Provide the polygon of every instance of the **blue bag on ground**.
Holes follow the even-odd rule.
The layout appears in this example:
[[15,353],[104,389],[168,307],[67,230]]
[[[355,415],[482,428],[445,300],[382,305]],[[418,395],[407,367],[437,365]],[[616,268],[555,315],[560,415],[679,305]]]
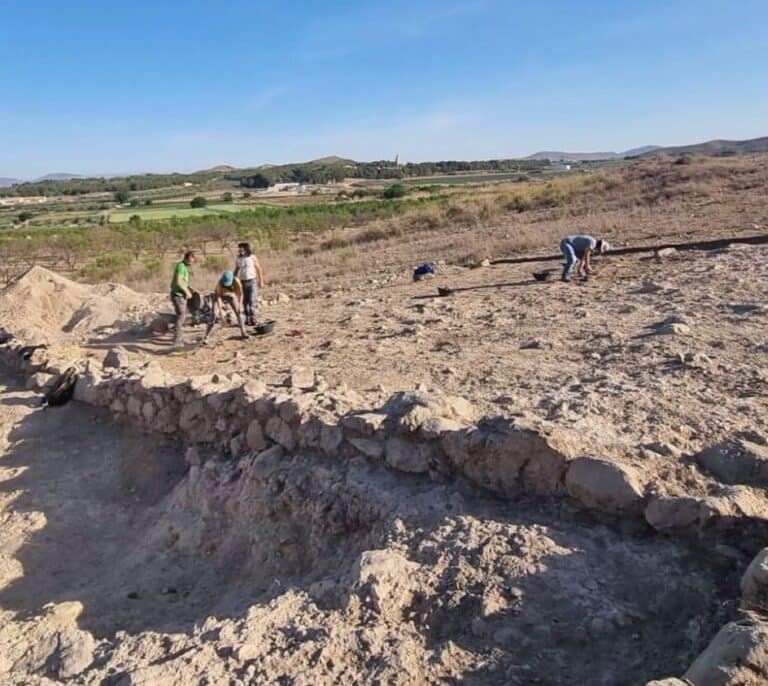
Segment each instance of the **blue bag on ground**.
[[428,262],[430,263],[424,263],[418,266],[414,269],[413,276],[414,281],[418,281],[428,275],[434,275],[435,271],[435,267],[434,263]]

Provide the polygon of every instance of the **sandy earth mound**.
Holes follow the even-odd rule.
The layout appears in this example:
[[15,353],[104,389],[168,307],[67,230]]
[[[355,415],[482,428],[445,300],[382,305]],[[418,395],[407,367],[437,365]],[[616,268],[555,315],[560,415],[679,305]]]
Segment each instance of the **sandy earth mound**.
[[118,284],[89,285],[77,283],[40,266],[34,266],[0,293],[0,320],[6,330],[21,338],[34,343],[55,343],[67,341],[83,341],[93,336],[104,336],[136,324],[145,313],[152,311],[153,303],[151,298]]

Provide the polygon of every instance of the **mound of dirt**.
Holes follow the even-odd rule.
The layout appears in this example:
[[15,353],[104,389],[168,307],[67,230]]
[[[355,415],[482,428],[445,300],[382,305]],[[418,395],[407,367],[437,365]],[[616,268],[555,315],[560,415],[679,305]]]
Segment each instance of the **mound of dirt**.
[[0,319],[6,329],[22,339],[36,342],[53,343],[82,339],[108,331],[118,330],[135,324],[143,314],[152,309],[148,297],[121,285],[109,283],[94,285],[80,284],[39,266],[34,266],[0,293]]

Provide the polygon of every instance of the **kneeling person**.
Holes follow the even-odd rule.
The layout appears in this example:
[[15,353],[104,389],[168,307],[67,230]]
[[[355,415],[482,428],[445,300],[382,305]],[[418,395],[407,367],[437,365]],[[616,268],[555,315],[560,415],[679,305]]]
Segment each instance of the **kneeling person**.
[[236,316],[241,334],[244,339],[248,337],[244,327],[243,314],[243,288],[239,279],[237,279],[231,271],[225,271],[217,282],[213,297],[211,318],[208,325],[203,341],[206,341],[217,320],[217,309],[222,316],[225,303]]

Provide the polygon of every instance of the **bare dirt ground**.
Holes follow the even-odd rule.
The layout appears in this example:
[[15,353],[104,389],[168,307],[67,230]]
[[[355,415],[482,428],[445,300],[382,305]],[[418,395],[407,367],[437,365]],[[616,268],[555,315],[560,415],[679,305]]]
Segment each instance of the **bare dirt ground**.
[[[109,686],[181,684],[642,684],[651,679],[682,674],[724,623],[739,616],[739,577],[762,542],[738,540],[738,530],[713,541],[665,538],[637,520],[590,516],[568,500],[520,494],[505,502],[464,481],[392,472],[382,461],[319,458],[281,449],[235,457],[213,452],[201,463],[184,459],[184,446],[119,423],[78,402],[42,411],[20,380],[4,376],[0,391],[0,684],[70,683]],[[274,333],[240,342],[235,326],[219,326],[207,347],[198,346],[203,326],[186,328],[188,347],[172,354],[170,333],[153,332],[150,322],[169,307],[165,294],[141,295],[118,285],[82,286],[37,267],[0,294],[0,322],[25,343],[47,343],[61,357],[100,368],[108,352],[130,367],[155,361],[177,378],[238,374],[278,390],[296,367],[311,369],[319,389],[334,389],[372,409],[397,390],[429,389],[467,398],[480,416],[529,418],[569,432],[579,453],[631,466],[642,478],[645,495],[730,498],[739,515],[768,519],[764,449],[768,442],[767,246],[741,246],[738,236],[759,233],[767,220],[762,166],[717,161],[705,173],[644,165],[625,172],[648,193],[670,194],[659,206],[628,209],[623,195],[594,208],[549,209],[503,217],[472,229],[437,230],[367,248],[348,269],[309,260],[305,271],[265,291],[262,317],[278,321]],[[465,268],[454,264],[462,251],[495,257],[540,231],[534,254],[552,253],[558,236],[591,226],[618,244],[732,235],[733,243],[724,250],[604,257],[588,281],[537,283],[531,272],[560,266],[555,262]],[[732,463],[710,469],[699,459],[703,449],[734,439],[750,442],[750,474],[732,474]],[[413,263],[441,259],[436,279],[414,283],[409,276]],[[768,670],[768,654],[753,679],[694,680],[695,684],[759,684]],[[289,254],[273,271],[292,271],[298,257]],[[437,285],[455,289],[449,297],[437,297]]]
[[[597,274],[585,283],[535,283],[530,272],[543,268],[557,268],[558,264],[502,265],[473,270],[447,266],[440,269],[436,279],[415,284],[403,273],[394,282],[335,289],[323,295],[264,306],[263,315],[279,322],[274,334],[242,343],[235,327],[215,331],[210,348],[191,346],[181,357],[163,355],[164,338],[146,346],[169,370],[184,376],[211,370],[240,373],[280,385],[292,366],[311,366],[332,386],[343,384],[358,392],[408,390],[421,384],[472,399],[487,414],[529,414],[560,423],[579,432],[594,453],[651,461],[667,453],[694,452],[740,431],[768,432],[765,404],[768,397],[765,330],[768,323],[767,282],[762,265],[768,257],[768,247],[735,246],[715,253],[692,251],[654,260],[651,254],[601,259]],[[460,290],[448,298],[437,297],[437,284]],[[126,349],[140,351],[145,344],[126,344]],[[203,334],[190,331],[191,341]]]
[[40,412],[32,394],[5,380],[0,399],[0,428],[6,447],[0,466],[3,565],[0,580],[0,673],[10,670],[11,683],[152,684],[342,683],[637,684],[656,676],[682,672],[733,610],[734,579],[717,558],[634,530],[611,527],[556,502],[499,503],[468,485],[428,483],[363,463],[309,463],[300,456],[275,462],[210,462],[185,474],[177,449],[114,425],[75,404]]

